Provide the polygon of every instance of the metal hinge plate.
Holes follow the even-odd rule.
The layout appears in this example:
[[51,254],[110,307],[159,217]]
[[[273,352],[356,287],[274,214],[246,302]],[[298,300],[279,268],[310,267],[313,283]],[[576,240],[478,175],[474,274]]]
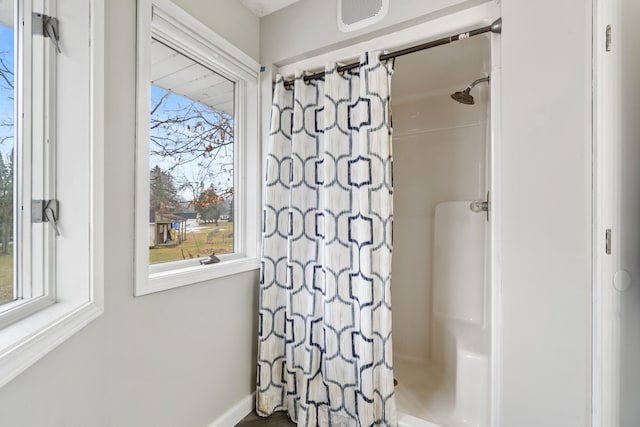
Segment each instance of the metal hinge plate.
[[32,30],[34,35],[40,35],[51,39],[55,46],[57,52],[61,53],[59,42],[59,23],[57,18],[38,13],[32,13]]
[[47,222],[51,223],[55,230],[57,236],[61,235],[57,224],[59,216],[59,201],[54,199],[55,200],[32,200],[31,219],[31,223],[40,223]]
[[612,27],[611,25],[607,25],[606,30],[606,37],[605,46],[606,52],[610,52],[611,51],[612,37]]
[[610,229],[606,229],[605,234],[605,251],[607,255],[611,255],[611,236],[612,230]]

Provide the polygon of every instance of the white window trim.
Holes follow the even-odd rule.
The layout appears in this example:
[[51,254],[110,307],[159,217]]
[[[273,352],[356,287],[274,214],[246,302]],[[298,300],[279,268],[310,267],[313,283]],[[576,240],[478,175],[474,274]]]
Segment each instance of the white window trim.
[[[35,198],[55,199],[55,163],[49,158],[52,147],[32,143],[32,141],[55,140],[54,93],[52,82],[56,82],[55,69],[56,56],[46,39],[33,35],[32,20],[25,19],[23,23],[15,22],[15,36],[18,40],[16,51],[16,63],[20,68],[20,78],[16,79],[16,95],[15,121],[16,141],[30,141],[14,147],[14,166],[16,173],[16,188],[14,194],[14,206],[28,206]],[[19,243],[14,250],[14,300],[0,306],[0,329],[39,311],[55,302],[55,239],[52,228],[44,223],[39,231],[35,231],[31,219],[32,212],[25,210],[16,210],[14,217],[14,240]],[[17,3],[19,20],[32,15],[35,9],[31,0]],[[40,5],[42,13],[56,17],[55,2],[45,1]],[[43,171],[42,175],[33,171]],[[41,186],[36,191],[33,186]]]
[[[259,87],[259,64],[239,49],[169,0],[138,0],[137,66],[137,111],[136,162],[135,265],[136,271],[134,295],[139,296],[253,270],[259,269],[260,213],[260,161],[259,120],[260,116]],[[222,263],[200,266],[198,259],[149,266],[148,242],[149,224],[149,151],[150,48],[152,36],[235,82],[237,90],[235,113],[236,131],[234,145],[234,204],[236,211],[234,215],[234,254],[220,256]]]
[[[90,18],[90,57],[85,58],[90,64],[90,99],[86,99],[86,103],[89,107],[89,135],[78,135],[77,141],[86,144],[89,136],[89,183],[88,187],[90,204],[88,208],[91,218],[86,218],[89,228],[88,241],[77,243],[89,251],[86,282],[84,275],[82,283],[56,283],[59,296],[51,305],[0,330],[0,388],[6,384],[45,355],[103,313],[104,309],[103,279],[104,275],[104,169],[103,165],[104,149],[104,2],[100,0],[92,0],[89,4]],[[68,23],[73,19],[62,20]]]

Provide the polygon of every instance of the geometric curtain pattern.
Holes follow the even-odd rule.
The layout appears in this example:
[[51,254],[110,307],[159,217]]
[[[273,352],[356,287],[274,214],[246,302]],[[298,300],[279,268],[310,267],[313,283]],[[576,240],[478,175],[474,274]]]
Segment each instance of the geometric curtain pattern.
[[324,79],[305,83],[301,72],[296,77],[293,91],[285,89],[282,77],[277,78],[271,115],[271,125],[267,148],[259,320],[257,413],[266,417],[276,411],[285,411],[300,426],[393,426],[397,425],[393,383],[390,291],[392,240],[392,171],[390,97],[392,65],[379,61],[377,51],[362,55],[360,69],[339,74],[336,63],[327,67]]

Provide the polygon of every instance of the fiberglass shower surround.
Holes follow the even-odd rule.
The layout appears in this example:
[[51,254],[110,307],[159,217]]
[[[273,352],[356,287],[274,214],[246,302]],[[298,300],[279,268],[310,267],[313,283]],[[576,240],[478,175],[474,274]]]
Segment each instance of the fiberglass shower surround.
[[[491,131],[490,110],[495,107],[490,96],[499,79],[499,73],[491,65],[491,39],[479,37],[464,42],[432,50],[396,63],[392,87],[393,118],[394,192],[394,248],[392,264],[394,375],[398,382],[395,394],[400,427],[491,427],[490,397],[491,335],[491,277],[490,264],[491,226],[487,193],[491,187]],[[451,93],[460,90],[480,76],[496,76],[491,85],[482,83],[469,90],[475,99],[474,104],[461,104],[451,99]],[[455,66],[464,61],[465,67]]]

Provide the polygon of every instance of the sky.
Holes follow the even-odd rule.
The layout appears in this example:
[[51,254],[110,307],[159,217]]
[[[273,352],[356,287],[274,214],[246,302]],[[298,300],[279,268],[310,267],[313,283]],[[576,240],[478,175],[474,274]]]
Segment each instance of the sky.
[[[171,93],[163,103],[161,108],[157,111],[156,116],[160,118],[171,116],[173,111],[181,109],[190,104],[195,104],[201,106],[205,110],[209,108],[180,95]],[[233,186],[233,176],[229,173],[220,173],[215,179],[205,182],[205,187],[214,186],[219,194],[224,192]],[[171,175],[175,177],[178,185],[181,176],[191,177],[196,175],[196,170],[198,167],[198,160],[174,168],[170,171]],[[163,157],[151,154],[149,170],[157,165],[164,170],[167,170],[176,163],[171,157]],[[233,151],[231,147],[227,147],[225,155],[219,155],[220,161],[214,163],[213,168],[216,172],[220,170],[220,165],[224,163],[233,162]],[[151,84],[151,106],[155,105],[167,91],[164,89]],[[179,193],[180,197],[183,201],[190,201],[192,197],[191,193],[186,190]],[[197,120],[185,121],[185,125],[195,126]],[[186,131],[183,126],[182,131]]]

